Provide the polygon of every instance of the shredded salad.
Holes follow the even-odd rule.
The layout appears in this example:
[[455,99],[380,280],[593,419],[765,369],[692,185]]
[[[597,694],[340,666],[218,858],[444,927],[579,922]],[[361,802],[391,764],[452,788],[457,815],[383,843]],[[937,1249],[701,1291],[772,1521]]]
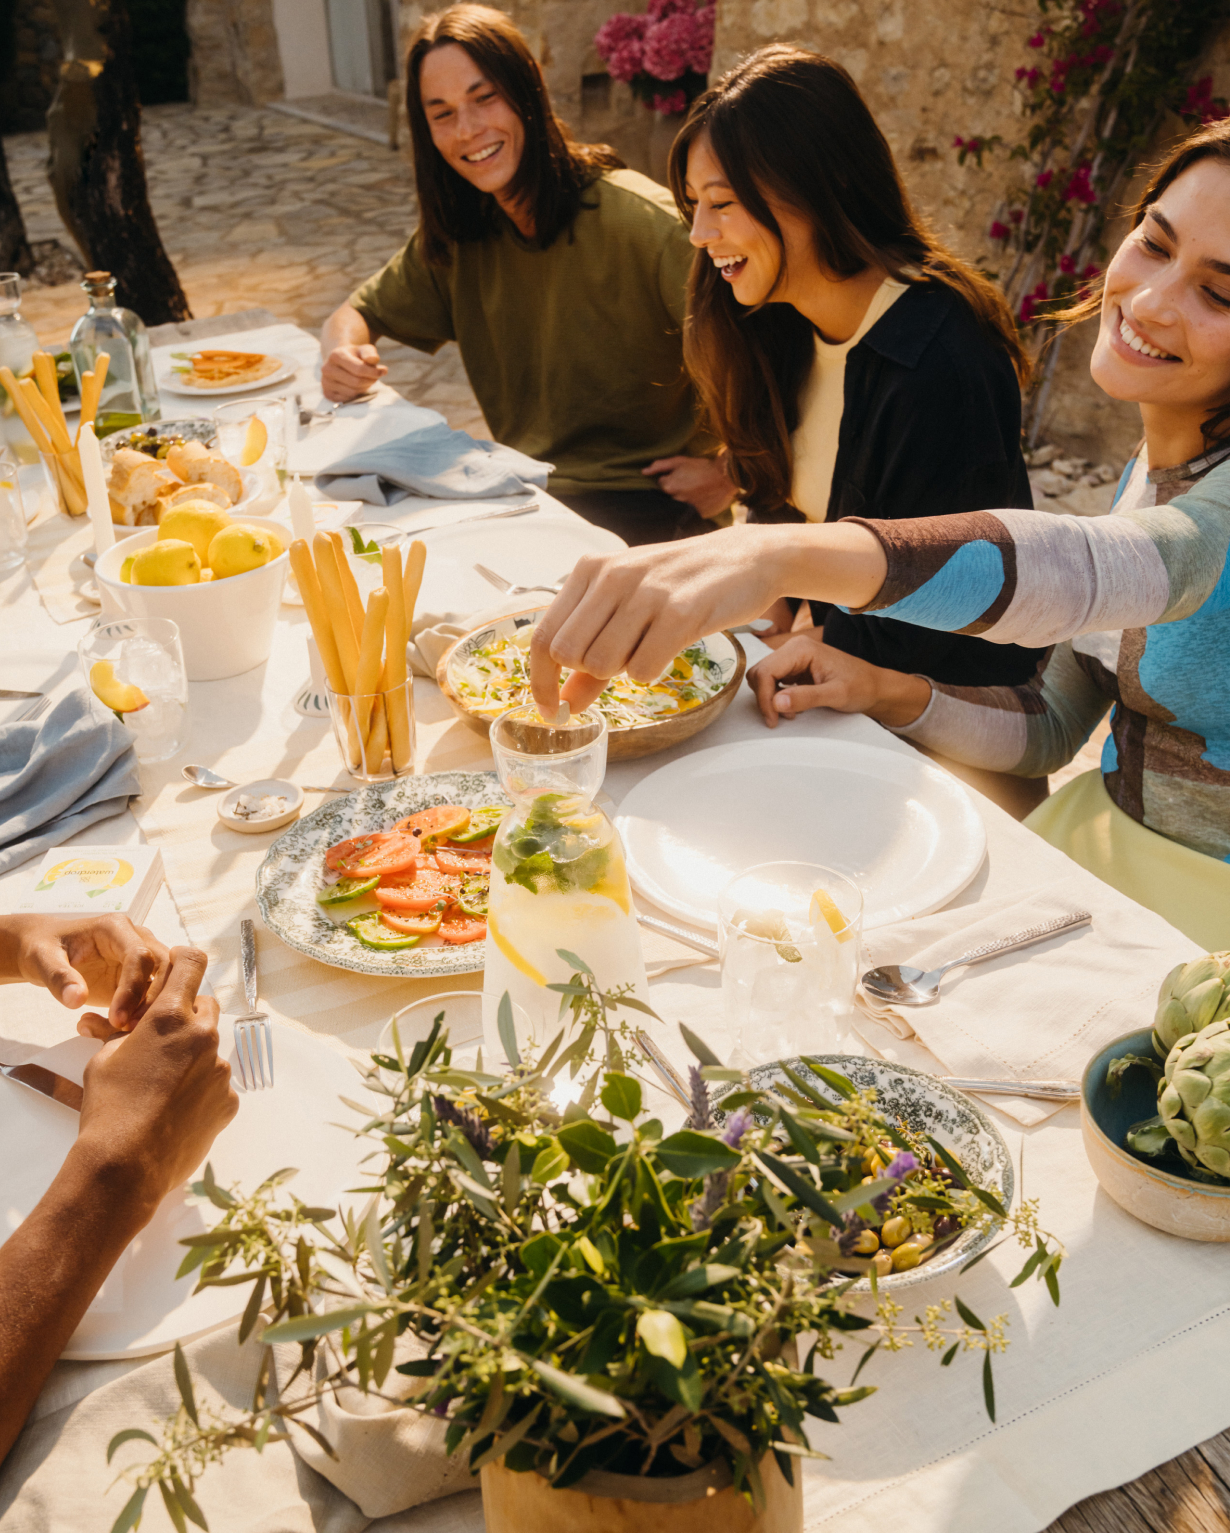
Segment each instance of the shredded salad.
[[[631,728],[688,711],[716,696],[726,682],[726,669],[707,652],[703,640],[678,655],[666,675],[653,684],[637,683],[622,673],[612,679],[595,703],[612,730]],[[532,700],[527,659],[534,625],[527,625],[510,634],[456,655],[450,665],[450,678],[457,693],[473,713],[492,720],[508,709]]]

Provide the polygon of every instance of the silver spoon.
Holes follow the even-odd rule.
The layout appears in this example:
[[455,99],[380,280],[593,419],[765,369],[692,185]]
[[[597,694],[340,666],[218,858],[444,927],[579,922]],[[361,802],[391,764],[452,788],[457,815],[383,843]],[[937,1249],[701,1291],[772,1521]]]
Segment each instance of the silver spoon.
[[924,971],[908,965],[884,965],[862,975],[863,988],[878,1000],[899,1005],[925,1005],[938,999],[940,978],[951,969],[981,962],[998,955],[1034,944],[1092,922],[1090,912],[1080,911],[1025,930],[999,940],[984,944],[930,971]]
[[[205,766],[197,764],[189,764],[181,767],[181,775],[192,785],[208,791],[236,788],[240,785]],[[303,791],[345,794],[354,790],[345,787],[302,785]]]

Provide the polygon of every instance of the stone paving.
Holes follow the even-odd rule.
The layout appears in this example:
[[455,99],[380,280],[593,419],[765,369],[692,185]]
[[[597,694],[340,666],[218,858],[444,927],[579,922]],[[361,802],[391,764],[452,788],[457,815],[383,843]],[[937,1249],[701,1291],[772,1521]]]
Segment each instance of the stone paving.
[[[404,159],[386,147],[269,109],[234,107],[199,110],[177,105],[148,108],[143,115],[143,140],[152,205],[166,247],[198,318],[263,306],[317,334],[324,319],[363,278],[380,267],[402,244],[416,217],[412,176]],[[379,344],[391,384],[408,398],[439,411],[456,427],[488,435],[455,344],[430,357],[386,340]],[[5,138],[6,156],[31,240],[67,239],[45,176],[46,136],[33,133]],[[55,287],[30,286],[22,310],[46,345],[62,344],[86,302],[75,281]]]

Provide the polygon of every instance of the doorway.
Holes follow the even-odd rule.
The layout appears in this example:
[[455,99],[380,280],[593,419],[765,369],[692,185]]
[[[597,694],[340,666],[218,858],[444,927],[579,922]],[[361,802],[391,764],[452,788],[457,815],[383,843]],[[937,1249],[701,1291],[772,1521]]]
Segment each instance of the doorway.
[[397,77],[396,51],[393,12],[390,0],[326,0],[329,40],[334,85],[337,89],[355,94],[385,99],[389,82]]

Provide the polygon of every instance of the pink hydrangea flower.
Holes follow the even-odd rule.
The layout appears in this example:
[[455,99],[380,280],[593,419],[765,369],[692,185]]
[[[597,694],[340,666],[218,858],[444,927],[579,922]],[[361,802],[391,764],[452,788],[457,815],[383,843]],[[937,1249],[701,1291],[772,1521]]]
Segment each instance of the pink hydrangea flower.
[[652,106],[654,110],[665,115],[675,115],[682,114],[687,108],[687,95],[681,88],[668,94],[655,94],[652,101]]
[[594,39],[595,49],[605,62],[612,77],[627,84],[644,69],[644,37],[648,24],[648,17],[619,13],[608,19],[597,32]]

